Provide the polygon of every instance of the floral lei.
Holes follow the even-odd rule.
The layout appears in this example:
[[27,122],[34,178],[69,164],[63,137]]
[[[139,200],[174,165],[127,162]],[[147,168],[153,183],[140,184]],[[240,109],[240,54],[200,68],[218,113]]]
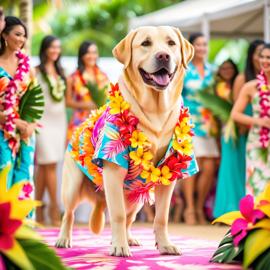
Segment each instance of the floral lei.
[[28,73],[30,69],[29,60],[29,56],[25,55],[19,50],[16,54],[19,60],[17,69],[13,79],[10,80],[6,88],[5,94],[5,98],[3,104],[4,113],[6,117],[6,120],[3,126],[5,136],[9,141],[9,147],[14,151],[18,142],[16,139],[16,128],[14,120],[20,117],[16,108],[19,102],[19,93],[20,89],[18,84],[23,81],[24,75]]
[[53,86],[50,79],[48,75],[42,72],[42,76],[45,82],[47,83],[49,90],[51,96],[54,101],[59,102],[63,100],[65,91],[66,90],[66,86],[64,81],[59,75],[58,77],[56,85]]
[[[192,130],[193,126],[190,122],[190,116],[187,108],[181,108],[179,119],[174,130],[172,147],[173,149],[162,165],[155,167],[152,160],[153,156],[150,150],[151,144],[144,133],[136,127],[140,120],[131,114],[129,110],[130,106],[123,98],[119,90],[118,84],[114,85],[111,84],[111,88],[109,96],[109,113],[115,117],[109,117],[113,123],[119,128],[120,137],[125,147],[132,147],[129,156],[132,164],[135,171],[138,172],[136,177],[140,176],[146,183],[134,189],[129,195],[130,201],[136,201],[142,199],[149,200],[149,190],[156,185],[161,184],[168,185],[175,180],[183,177],[182,170],[188,168],[188,162],[192,160],[191,155],[193,152],[192,138],[193,134]],[[92,145],[89,145],[88,141],[91,142],[92,133],[95,123],[99,117],[105,110],[106,105],[98,110],[93,112],[89,120],[85,122],[83,129],[88,139],[84,141],[84,154],[82,155],[76,151],[77,143],[73,144],[75,147],[72,152],[75,159],[81,160],[87,167],[90,174],[97,178],[93,181],[98,185],[102,185],[102,181],[99,168],[91,162],[91,156],[93,156],[94,150]],[[78,129],[78,133],[76,137],[83,131]]]
[[[260,118],[269,117],[270,113],[270,87],[267,81],[267,77],[262,70],[257,76],[257,78],[258,84],[257,84],[259,91],[260,102],[259,102],[261,110],[260,111]],[[270,129],[266,127],[261,127],[260,130],[260,139],[261,147],[264,149],[268,148],[269,144],[270,136]]]

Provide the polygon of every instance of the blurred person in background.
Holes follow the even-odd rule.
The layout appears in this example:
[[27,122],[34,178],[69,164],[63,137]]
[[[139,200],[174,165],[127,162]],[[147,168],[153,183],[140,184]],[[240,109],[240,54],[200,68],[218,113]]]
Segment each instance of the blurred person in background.
[[[218,174],[216,195],[213,214],[215,218],[220,216],[228,212],[238,210],[240,200],[244,195],[244,184],[242,180],[245,178],[245,164],[243,161],[242,155],[244,155],[243,148],[239,145],[241,141],[230,138],[226,138],[224,135],[228,122],[222,126],[221,143],[221,160]],[[217,77],[217,81],[215,87],[215,94],[219,97],[227,101],[231,104],[233,103],[233,86],[235,79],[238,74],[238,69],[235,63],[230,58],[221,64],[218,70]]]
[[[60,63],[61,55],[61,44],[59,39],[54,36],[45,36],[41,43],[39,55],[40,59],[40,63],[36,68],[36,76],[38,81],[42,88],[45,99],[45,104],[44,113],[40,123],[42,127],[37,137],[36,152],[36,162],[37,166],[36,175],[36,200],[43,200],[45,190],[47,189],[49,194],[49,215],[52,225],[59,225],[60,219],[60,212],[57,197],[57,163],[63,160],[65,145],[66,133],[67,125],[65,103],[65,96],[66,84],[63,69]],[[44,206],[37,208],[36,216],[37,222],[44,223]]]
[[[232,113],[232,118],[241,124],[248,126],[250,128],[247,140],[246,151],[246,193],[256,196],[262,192],[270,179],[270,143],[269,145],[270,137],[270,98],[270,43],[263,45],[259,55],[260,70],[255,79],[245,83],[233,108]],[[252,116],[246,115],[245,110],[250,102],[252,106]]]
[[197,97],[196,93],[212,86],[214,81],[214,72],[213,68],[206,60],[208,49],[207,41],[202,33],[195,33],[190,36],[189,41],[194,47],[195,51],[193,60],[189,63],[184,80],[183,93],[184,105],[189,108],[194,126],[194,135],[193,139],[195,155],[199,165],[200,173],[182,181],[182,189],[185,202],[185,208],[183,216],[185,223],[191,225],[207,223],[204,211],[204,205],[208,194],[213,184],[216,170],[216,161],[219,156],[218,146],[214,137],[217,133],[217,126],[215,120],[210,111],[205,108]]
[[1,33],[5,26],[5,17],[3,8],[0,6],[0,33]]
[[31,123],[22,119],[19,112],[21,101],[29,86],[33,81],[33,75],[30,70],[29,57],[21,51],[26,43],[27,37],[27,30],[25,25],[19,18],[12,16],[6,16],[4,27],[1,33],[0,40],[1,44],[0,49],[0,171],[9,164],[10,168],[8,175],[7,188],[9,188],[16,183],[26,179],[30,182],[28,197],[32,191],[34,154],[35,146],[35,137],[34,133],[36,128],[36,123]]
[[75,128],[83,122],[88,116],[91,110],[98,108],[91,96],[90,90],[88,86],[89,81],[93,85],[100,89],[101,89],[108,85],[109,81],[107,75],[101,71],[97,64],[98,59],[99,57],[97,45],[93,42],[89,41],[85,41],[79,46],[78,59],[78,65],[76,70],[67,80],[67,84],[66,103],[68,107],[73,109],[73,113],[69,122],[68,127],[68,133],[67,137],[68,141],[70,140],[73,132]]

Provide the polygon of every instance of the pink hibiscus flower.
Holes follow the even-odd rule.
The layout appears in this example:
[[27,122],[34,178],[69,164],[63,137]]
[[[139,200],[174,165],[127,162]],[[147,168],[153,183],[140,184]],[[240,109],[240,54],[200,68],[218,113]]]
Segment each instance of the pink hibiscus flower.
[[245,238],[248,232],[248,230],[252,229],[253,226],[256,222],[264,217],[264,213],[260,210],[256,209],[254,209],[254,198],[250,195],[246,195],[248,196],[243,197],[240,202],[240,211],[243,217],[244,218],[239,218],[234,221],[231,227],[231,233],[234,238],[233,241],[235,246],[238,246],[241,241],[241,240]]

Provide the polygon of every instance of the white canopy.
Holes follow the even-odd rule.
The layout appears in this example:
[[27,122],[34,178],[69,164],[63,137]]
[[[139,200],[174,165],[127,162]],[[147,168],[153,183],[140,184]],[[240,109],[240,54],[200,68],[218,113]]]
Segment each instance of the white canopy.
[[270,40],[270,0],[187,0],[180,3],[158,11],[139,17],[134,18],[130,20],[129,28],[132,29],[140,26],[151,25],[169,25],[179,27],[183,33],[188,33],[201,31],[209,38],[210,34],[214,37],[226,37],[237,38],[241,37],[250,39],[255,38],[263,38],[269,42]]

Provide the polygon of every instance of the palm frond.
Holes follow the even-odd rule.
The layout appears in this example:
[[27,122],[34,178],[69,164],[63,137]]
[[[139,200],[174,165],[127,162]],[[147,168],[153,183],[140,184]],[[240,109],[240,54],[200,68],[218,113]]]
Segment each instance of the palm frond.
[[211,93],[208,91],[201,91],[197,93],[197,96],[202,103],[204,107],[212,111],[213,115],[217,117],[223,124],[227,122],[229,119],[232,108],[232,104],[229,102],[214,94],[215,93]]
[[96,83],[92,83],[88,81],[86,85],[93,100],[95,104],[99,107],[103,106],[106,102],[106,98],[107,98],[106,92],[107,86],[104,87],[100,89]]
[[28,122],[34,122],[40,119],[42,116],[44,109],[44,96],[41,88],[40,85],[38,85],[34,86],[33,83],[30,83],[27,90],[23,96],[22,95],[21,101],[19,106],[19,110],[20,118]]

